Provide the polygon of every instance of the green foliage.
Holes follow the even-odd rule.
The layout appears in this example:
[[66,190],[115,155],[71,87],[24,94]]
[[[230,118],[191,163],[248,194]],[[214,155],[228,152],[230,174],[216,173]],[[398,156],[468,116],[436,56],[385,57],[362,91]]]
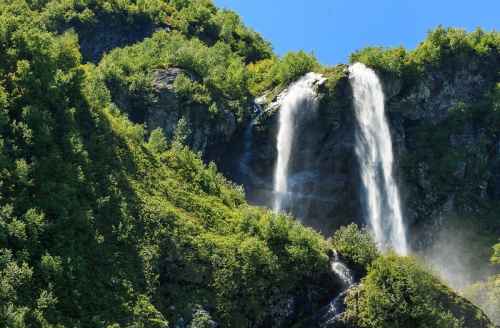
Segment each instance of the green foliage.
[[[192,1],[174,0],[114,0],[110,1],[96,0],[79,1],[75,0],[41,0],[31,4],[31,8],[40,11],[40,17],[43,24],[53,31],[62,31],[73,27],[82,38],[88,38],[91,31],[98,32],[95,27],[106,26],[128,31],[132,34],[145,29],[152,31],[152,26],[167,27],[176,31],[189,38],[199,39],[211,47],[219,41],[229,45],[233,52],[242,58],[248,63],[267,58],[272,55],[272,50],[269,44],[260,35],[244,25],[236,13],[226,10],[218,10],[210,0],[196,0]],[[103,42],[114,42],[109,40]]]
[[493,248],[493,254],[491,258],[491,262],[494,264],[500,265],[500,243],[498,244],[496,244]]
[[38,27],[26,18],[34,14],[19,0],[14,6],[0,4],[0,58],[0,147],[0,327],[166,327],[168,323],[189,322],[196,304],[209,308],[213,320],[224,326],[256,325],[272,319],[271,305],[298,295],[307,295],[314,286],[317,277],[329,273],[326,245],[321,236],[288,218],[246,206],[242,189],[227,181],[213,164],[205,165],[200,157],[182,145],[189,136],[188,122],[180,120],[171,147],[159,130],[153,131],[146,143],[144,126],[132,124],[121,112],[120,102],[110,103],[119,88],[134,99],[148,100],[147,93],[151,85],[150,67],[180,66],[191,70],[201,78],[199,85],[207,89],[212,101],[211,112],[221,107],[238,108],[238,101],[246,101],[246,66],[227,44],[218,43],[211,47],[196,39],[188,39],[177,33],[160,32],[145,42],[129,48],[130,55],[116,51],[106,57],[99,69],[91,65],[82,65],[76,36],[72,32],[57,36]]
[[393,48],[371,47],[365,48],[351,55],[350,62],[362,62],[372,67],[381,72],[387,72],[400,76],[405,73],[416,72],[422,73],[425,69],[447,65],[452,65],[474,55],[481,57],[486,60],[488,60],[495,57],[499,50],[500,40],[500,34],[497,32],[488,32],[478,29],[471,33],[467,33],[465,30],[453,28],[444,28],[440,26],[429,32],[427,37],[414,51],[408,52],[402,47]]
[[216,327],[216,324],[212,319],[209,313],[208,312],[201,309],[200,309],[195,312],[195,313],[191,322],[190,328],[212,328]]
[[154,130],[150,134],[147,146],[151,149],[152,152],[157,153],[161,153],[167,150],[168,146],[168,144],[163,132],[163,130],[159,128],[158,128]]
[[309,72],[321,70],[321,66],[313,54],[308,54],[303,51],[298,52],[290,52],[286,54],[281,58],[274,57],[259,61],[248,65],[248,69],[249,89],[254,96],[260,96],[265,92],[276,88],[280,90]]
[[200,39],[209,45],[213,45],[218,41],[222,42],[230,46],[233,52],[244,59],[246,63],[249,63],[268,58],[272,56],[272,50],[268,42],[262,39],[260,35],[249,28],[243,25],[239,16],[234,12],[227,10],[217,10],[211,0],[179,1],[171,1],[176,9],[168,19],[173,27],[189,37],[195,37]]
[[168,320],[167,322],[164,317],[150,302],[146,295],[139,295],[136,303],[133,309],[133,324],[129,325],[128,328],[169,328]]
[[293,52],[288,53],[281,59],[276,68],[276,72],[274,77],[275,81],[279,84],[287,84],[295,80],[309,72],[319,69],[319,64],[317,60],[313,55],[305,53],[304,51],[300,51],[295,53]]
[[500,314],[498,310],[500,307],[500,275],[495,275],[484,281],[475,283],[468,287],[463,291],[464,296],[480,307],[497,326],[500,322]]
[[274,82],[273,71],[276,64],[277,66],[277,59],[273,57],[274,58],[269,59],[265,59],[248,65],[249,83],[249,88],[251,93],[256,96],[262,95],[266,91],[270,90],[273,86]]
[[227,10],[222,10],[217,13],[214,19],[219,28],[219,40],[230,45],[233,50],[242,57],[245,58],[245,63],[252,63],[261,60],[267,59],[273,57],[272,49],[269,43],[262,38],[259,34],[249,28],[244,26],[239,16],[234,12]]
[[[498,310],[500,307],[500,274],[490,276],[487,280],[475,283],[467,287],[463,292],[464,296],[479,306],[489,317],[496,325],[500,324],[500,313]],[[493,246],[493,253],[491,259],[491,263],[494,265],[500,265],[500,243]]]
[[476,54],[487,59],[487,57],[495,56],[495,52],[498,52],[500,41],[500,34],[497,32],[485,32],[479,28],[472,33],[468,33],[462,29],[446,28],[441,26],[429,32],[428,36],[424,42],[422,42],[412,54],[412,59],[415,63],[420,64],[440,65],[446,60],[448,64],[454,60],[459,60],[472,54]]
[[128,99],[126,108],[132,118],[144,116],[144,109],[152,104],[154,95],[153,88],[153,71],[159,68],[178,67],[186,70],[199,78],[199,82],[183,74],[179,75],[175,81],[174,86],[187,110],[189,105],[195,104],[208,105],[215,104],[215,108],[224,108],[233,112],[241,119],[246,115],[249,108],[250,96],[248,86],[247,69],[240,56],[234,53],[228,45],[220,42],[211,47],[207,47],[204,43],[197,39],[188,39],[177,33],[157,32],[153,37],[133,46],[112,51],[109,55],[105,56],[99,67],[104,81],[109,88],[115,102],[123,102],[123,99]]
[[130,24],[135,24],[150,20],[156,23],[161,23],[165,18],[168,13],[172,11],[167,1],[157,0],[132,0],[128,1],[114,0],[90,0],[83,2],[75,0],[42,0],[38,1],[32,1],[31,7],[38,10],[42,9],[42,14],[44,19],[49,27],[57,29],[67,24],[85,24],[89,25],[94,24],[103,17],[115,19],[121,17]]
[[481,58],[484,64],[496,65],[500,44],[500,32],[485,32],[479,28],[473,32],[468,33],[464,30],[455,28],[444,28],[440,26],[429,32],[427,38],[412,51],[407,51],[401,47],[392,48],[374,47],[365,48],[352,54],[350,58],[350,62],[361,62],[373,68],[385,77],[401,79],[402,85],[402,93],[423,78],[426,72],[438,70],[452,74],[460,67],[469,66],[471,58]]
[[191,134],[191,131],[185,118],[181,118],[178,122],[175,129],[172,141],[173,145],[177,147],[185,146],[187,143],[187,141]]
[[352,63],[357,62],[361,62],[381,72],[389,72],[397,76],[401,76],[404,73],[408,58],[408,52],[402,47],[392,48],[372,47],[368,47],[354,53],[350,56],[350,60]]
[[359,267],[366,271],[371,263],[378,258],[379,253],[375,244],[371,236],[367,230],[361,230],[355,223],[342,227],[336,231],[331,240],[332,247],[344,258],[351,264]]
[[174,88],[181,101],[188,105],[195,103],[207,105],[211,105],[211,96],[206,86],[198,82],[191,79],[185,74],[181,74],[176,77],[174,84]]
[[399,257],[391,255],[382,256],[373,262],[366,277],[362,280],[362,284],[351,292],[347,298],[347,309],[344,318],[360,328],[368,327],[471,327],[493,327],[488,324],[488,320],[472,305],[462,300],[418,264],[414,259],[407,257]]

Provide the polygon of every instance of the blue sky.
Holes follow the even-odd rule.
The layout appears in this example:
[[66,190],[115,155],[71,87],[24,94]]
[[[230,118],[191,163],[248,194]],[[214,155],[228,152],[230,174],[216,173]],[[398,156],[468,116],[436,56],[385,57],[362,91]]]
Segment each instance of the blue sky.
[[440,24],[472,30],[479,26],[488,30],[500,30],[500,0],[214,0],[217,6],[236,10],[243,18],[244,22],[269,40],[278,54],[302,49],[315,54],[323,64],[332,64],[347,62],[349,54],[356,50],[370,45],[387,46],[397,46],[402,45],[408,48],[413,48],[425,37],[428,30]]

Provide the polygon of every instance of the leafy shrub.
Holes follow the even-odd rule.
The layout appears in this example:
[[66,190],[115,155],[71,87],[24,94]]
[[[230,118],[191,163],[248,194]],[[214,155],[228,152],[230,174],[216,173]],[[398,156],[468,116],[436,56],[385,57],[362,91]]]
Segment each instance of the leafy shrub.
[[380,255],[375,244],[371,236],[367,230],[361,230],[355,223],[342,227],[336,231],[331,240],[332,247],[343,257],[350,263],[361,268],[366,271],[371,263]]
[[397,76],[401,77],[405,71],[405,65],[407,65],[408,55],[407,51],[402,47],[393,48],[373,47],[368,47],[354,53],[350,56],[350,60],[352,63],[357,62],[361,62],[375,69],[380,72],[384,72],[391,73]]
[[157,128],[151,132],[148,142],[148,146],[153,152],[157,153],[161,153],[167,150],[168,146],[168,144],[163,132],[162,128]]
[[295,80],[309,72],[313,71],[319,68],[319,64],[317,60],[313,55],[305,53],[303,50],[298,52],[290,52],[286,54],[279,62],[275,67],[274,80],[279,84],[287,84]]
[[277,58],[273,57],[272,59],[265,59],[248,65],[249,83],[249,88],[252,95],[256,96],[260,96],[266,91],[270,90],[273,86],[274,81],[273,74],[273,70],[277,62]]

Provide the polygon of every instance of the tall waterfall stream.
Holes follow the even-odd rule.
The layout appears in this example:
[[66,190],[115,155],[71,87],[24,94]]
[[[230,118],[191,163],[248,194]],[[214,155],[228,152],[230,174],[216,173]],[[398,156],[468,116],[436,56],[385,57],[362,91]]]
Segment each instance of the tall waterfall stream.
[[385,113],[384,95],[380,81],[374,71],[359,62],[349,67],[351,85],[353,90],[355,114],[358,124],[358,130],[356,134],[356,152],[360,165],[360,172],[363,185],[363,194],[367,219],[374,234],[376,242],[383,251],[391,247],[399,254],[404,255],[408,253],[408,249],[405,229],[403,221],[398,187],[393,177],[393,164],[394,160],[391,136]]
[[300,123],[301,111],[307,110],[314,111],[318,105],[316,92],[314,86],[325,80],[320,74],[313,73],[309,73],[290,86],[288,90],[284,92],[278,101],[281,105],[279,116],[279,128],[277,138],[277,147],[278,155],[275,169],[273,190],[274,192],[274,210],[278,212],[286,210],[290,196],[288,176],[289,163],[293,154],[294,132],[297,127]]

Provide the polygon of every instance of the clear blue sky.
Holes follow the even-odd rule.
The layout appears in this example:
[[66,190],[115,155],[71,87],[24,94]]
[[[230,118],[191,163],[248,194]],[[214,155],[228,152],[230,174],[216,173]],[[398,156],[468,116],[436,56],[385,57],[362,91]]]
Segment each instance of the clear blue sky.
[[218,6],[234,10],[242,16],[245,23],[269,40],[278,54],[302,49],[308,52],[314,52],[323,64],[332,64],[347,62],[349,54],[358,49],[368,46],[397,46],[402,45],[408,48],[413,48],[425,37],[428,30],[439,25],[458,27],[472,30],[479,26],[487,30],[500,30],[500,0],[213,0]]

